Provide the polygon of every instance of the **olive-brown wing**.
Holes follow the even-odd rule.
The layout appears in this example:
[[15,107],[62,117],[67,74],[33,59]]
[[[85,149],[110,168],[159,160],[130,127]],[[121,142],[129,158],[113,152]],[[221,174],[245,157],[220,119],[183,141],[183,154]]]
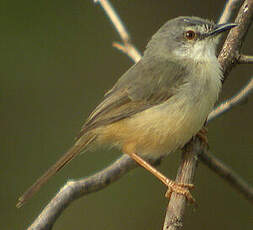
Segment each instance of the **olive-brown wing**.
[[178,68],[183,68],[175,63],[162,59],[154,61],[154,59],[143,59],[133,66],[121,77],[110,91],[105,95],[104,99],[95,109],[91,114],[83,126],[79,136],[80,137],[86,132],[97,127],[115,122],[129,117],[135,114],[145,110],[153,106],[164,102],[172,96],[176,87],[181,80],[180,75],[175,73],[181,73]]

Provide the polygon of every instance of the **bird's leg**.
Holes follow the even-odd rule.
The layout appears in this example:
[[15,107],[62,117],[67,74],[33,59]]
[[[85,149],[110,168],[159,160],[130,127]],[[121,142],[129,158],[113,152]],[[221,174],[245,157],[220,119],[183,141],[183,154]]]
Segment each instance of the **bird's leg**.
[[193,184],[188,184],[178,183],[168,178],[152,166],[147,162],[141,158],[141,157],[134,153],[127,154],[140,165],[150,172],[161,181],[168,187],[168,189],[165,195],[168,199],[170,199],[172,192],[183,195],[187,198],[187,200],[193,203],[195,202],[195,199],[194,199],[189,191],[189,189],[195,188]]
[[208,141],[207,135],[208,131],[206,127],[204,125],[201,130],[195,135],[198,137],[199,137],[203,144],[207,146],[208,147],[209,146]]

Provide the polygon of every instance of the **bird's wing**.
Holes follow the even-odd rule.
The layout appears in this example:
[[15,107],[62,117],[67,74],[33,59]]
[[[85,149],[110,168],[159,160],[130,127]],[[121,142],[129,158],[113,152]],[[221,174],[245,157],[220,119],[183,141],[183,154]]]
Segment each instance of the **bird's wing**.
[[155,105],[162,103],[170,98],[174,93],[178,84],[182,84],[183,79],[181,77],[180,73],[185,72],[184,67],[175,63],[162,58],[147,58],[143,57],[138,63],[133,66],[119,79],[111,90],[106,93],[104,99],[95,109],[91,114],[83,126],[79,136],[80,137],[86,132],[94,128],[112,123],[128,117],[147,109]]

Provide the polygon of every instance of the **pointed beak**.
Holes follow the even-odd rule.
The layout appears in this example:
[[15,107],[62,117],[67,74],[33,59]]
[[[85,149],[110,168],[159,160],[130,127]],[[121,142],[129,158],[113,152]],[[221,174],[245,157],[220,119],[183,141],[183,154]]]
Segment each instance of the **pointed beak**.
[[215,26],[213,31],[210,32],[206,35],[209,36],[216,36],[221,33],[229,30],[232,29],[232,28],[237,26],[237,24],[233,23],[226,23],[224,24],[220,24]]

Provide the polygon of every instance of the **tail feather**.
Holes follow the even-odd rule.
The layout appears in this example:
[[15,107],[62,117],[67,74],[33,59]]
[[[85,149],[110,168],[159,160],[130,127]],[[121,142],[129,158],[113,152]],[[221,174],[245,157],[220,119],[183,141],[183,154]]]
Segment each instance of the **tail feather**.
[[62,168],[74,158],[82,151],[86,148],[87,148],[90,143],[93,142],[96,136],[95,135],[91,135],[86,137],[85,140],[78,141],[78,144],[76,144],[68,151],[52,166],[39,178],[36,181],[32,186],[28,188],[28,189],[18,200],[16,207],[19,208],[31,198],[46,182]]

